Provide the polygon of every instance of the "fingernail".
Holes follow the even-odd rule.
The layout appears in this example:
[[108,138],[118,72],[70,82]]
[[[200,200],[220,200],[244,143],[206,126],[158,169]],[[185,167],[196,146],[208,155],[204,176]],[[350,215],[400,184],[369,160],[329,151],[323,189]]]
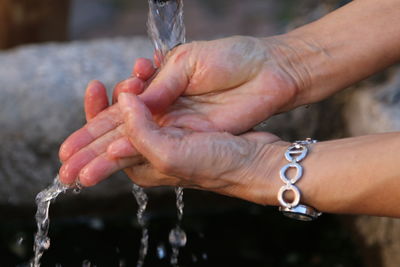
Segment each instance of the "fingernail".
[[74,177],[71,177],[70,172],[68,166],[69,165],[62,165],[62,166],[59,171],[59,178],[62,183],[69,185],[73,183],[75,179]]

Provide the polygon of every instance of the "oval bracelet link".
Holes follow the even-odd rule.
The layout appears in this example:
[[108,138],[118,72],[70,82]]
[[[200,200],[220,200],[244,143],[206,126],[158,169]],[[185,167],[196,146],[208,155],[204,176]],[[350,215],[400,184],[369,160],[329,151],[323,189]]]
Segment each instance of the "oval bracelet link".
[[[306,205],[300,204],[301,198],[301,191],[295,184],[302,178],[303,174],[303,167],[299,163],[306,157],[309,152],[309,145],[318,142],[309,138],[303,141],[298,141],[294,142],[291,146],[289,146],[284,155],[284,156],[289,163],[282,167],[279,174],[281,180],[285,183],[280,189],[277,196],[279,202],[281,206],[280,209],[284,215],[293,219],[301,220],[306,221],[310,221],[314,220],[322,214],[315,209],[311,207]],[[288,192],[293,192],[293,200],[290,202],[287,201],[285,195]],[[296,173],[293,178],[289,178],[287,174],[290,169],[296,169]]]
[[[308,148],[305,146],[301,146],[299,147],[295,145],[293,145],[289,147],[285,153],[285,158],[290,162],[299,162],[301,161],[307,156],[308,152]],[[292,155],[298,155],[297,157],[293,158]]]
[[[303,173],[303,168],[300,164],[293,162],[284,166],[280,171],[280,177],[283,182],[287,184],[294,184],[302,177]],[[296,169],[296,173],[295,177],[291,179],[286,176],[287,171],[291,168],[295,168]]]
[[[282,186],[279,191],[278,194],[278,199],[281,205],[286,208],[291,208],[295,207],[299,204],[301,196],[301,192],[300,191],[295,185],[291,184],[287,184],[283,186]],[[285,200],[285,193],[291,191],[294,193],[294,198],[292,202],[290,203]]]

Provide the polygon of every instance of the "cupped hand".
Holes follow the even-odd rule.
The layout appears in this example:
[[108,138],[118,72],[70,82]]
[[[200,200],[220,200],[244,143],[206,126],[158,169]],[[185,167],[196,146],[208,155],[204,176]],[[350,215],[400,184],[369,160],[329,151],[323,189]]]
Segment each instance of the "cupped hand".
[[[162,69],[151,79],[156,70],[150,61],[142,59],[135,65],[136,76],[145,82],[145,90],[141,97],[161,125],[169,125],[201,131],[225,131],[235,134],[246,132],[260,122],[277,113],[293,108],[300,81],[296,74],[297,70],[290,70],[290,62],[285,62],[281,50],[288,51],[286,41],[282,38],[277,37],[265,39],[238,36],[214,41],[189,43],[175,48],[168,56]],[[116,87],[113,98],[116,99],[119,92],[129,92],[135,84],[129,83],[129,79]]]
[[228,133],[212,132],[197,132],[187,129],[169,126],[159,126],[146,106],[138,97],[132,94],[123,93],[119,97],[119,105],[125,125],[125,134],[137,151],[129,158],[119,159],[106,156],[97,158],[84,168],[83,176],[79,177],[85,186],[97,183],[96,179],[108,176],[117,169],[124,168],[129,177],[137,184],[145,187],[162,186],[180,186],[201,189],[241,198],[260,203],[264,202],[265,192],[260,192],[268,187],[268,177],[259,174],[261,169],[264,173],[275,160],[266,161],[266,159],[283,152],[275,150],[285,147],[276,144],[280,139],[272,134],[264,133],[249,133],[237,136]]
[[[295,98],[296,86],[295,80],[278,61],[271,48],[265,40],[247,37],[234,37],[210,42],[197,42],[178,47],[169,56],[166,63],[154,79],[150,79],[156,71],[151,62],[143,59],[138,61],[135,67],[135,77],[122,82],[115,88],[114,99],[122,92],[141,94],[140,98],[152,112],[159,125],[179,127],[196,131],[227,131],[235,134],[246,131],[269,116],[286,109]],[[61,180],[70,184],[79,176],[85,176],[84,167],[97,157],[107,155],[117,158],[129,158],[137,151],[124,135],[125,125],[118,105],[113,105],[103,111],[80,130],[67,139],[60,151],[60,158],[64,163],[60,172]],[[105,89],[99,86],[97,90],[88,90],[86,97],[86,111],[88,118],[92,118],[97,112],[105,108]],[[94,99],[103,104],[94,103]]]
[[238,36],[219,40],[203,42],[195,42],[178,47],[169,54],[163,67],[149,85],[141,97],[162,125],[171,125],[201,131],[210,129],[238,134],[247,131],[262,121],[275,114],[293,108],[298,88],[299,78],[293,73],[297,72],[289,69],[289,63],[284,63],[280,49],[288,51],[283,39],[276,38],[264,39]]

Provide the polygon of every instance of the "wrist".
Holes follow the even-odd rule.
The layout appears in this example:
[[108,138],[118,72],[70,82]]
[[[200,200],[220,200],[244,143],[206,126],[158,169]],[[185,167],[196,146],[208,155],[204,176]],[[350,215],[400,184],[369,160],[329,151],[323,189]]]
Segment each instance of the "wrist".
[[279,202],[277,198],[277,193],[282,185],[279,176],[279,169],[285,164],[284,155],[285,151],[290,144],[290,143],[283,141],[278,141],[273,143],[264,143],[260,142],[257,157],[253,160],[252,171],[250,175],[252,181],[251,186],[248,190],[248,195],[247,199],[258,204],[272,206],[278,206]]
[[[248,198],[249,200],[263,205],[276,206],[280,206],[280,205],[277,195],[281,188],[285,185],[280,178],[280,172],[283,167],[288,164],[288,160],[284,157],[287,150],[292,143],[282,141],[278,141],[273,143],[267,143],[263,144],[252,168],[252,186],[249,190],[251,191],[251,197]],[[308,152],[305,159],[301,161],[300,165],[304,168],[303,171],[304,178],[300,179],[296,184],[301,192],[301,204],[313,206],[320,204],[315,201],[318,190],[319,183],[315,181],[313,172],[315,172],[315,158],[318,158],[319,150],[315,148],[319,145],[317,144],[312,144],[308,146]],[[285,197],[289,202],[294,200],[294,196],[290,193]],[[290,178],[295,174],[291,168],[287,172]]]
[[326,73],[330,66],[325,66],[329,61],[329,57],[327,51],[310,37],[305,34],[294,32],[285,34],[267,38],[265,39],[270,47],[270,54],[271,54],[275,64],[287,74],[293,82],[295,90],[293,100],[283,111],[290,110],[300,106],[316,102],[324,98],[324,92],[320,87],[319,80],[321,77],[328,78]]
[[400,18],[398,14],[399,1],[389,0],[378,3],[374,1],[353,1],[316,21],[274,38],[278,41],[277,51],[278,61],[294,79],[298,87],[298,91],[296,95],[296,100],[293,107],[316,102],[326,98],[343,89],[370,76],[399,61],[400,57],[399,47],[400,43],[400,32],[399,28]]

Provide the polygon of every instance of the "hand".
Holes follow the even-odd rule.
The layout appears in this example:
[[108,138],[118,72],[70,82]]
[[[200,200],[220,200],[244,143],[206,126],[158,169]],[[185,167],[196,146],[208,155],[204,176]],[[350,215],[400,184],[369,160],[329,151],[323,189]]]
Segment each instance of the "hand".
[[[154,121],[150,112],[144,103],[135,95],[123,93],[119,98],[119,105],[124,118],[126,134],[132,144],[137,150],[136,155],[128,159],[119,159],[103,158],[94,161],[84,168],[89,174],[86,178],[99,177],[98,172],[108,174],[114,170],[112,166],[127,167],[125,171],[136,184],[146,187],[161,186],[180,186],[201,189],[241,198],[258,203],[265,203],[265,190],[270,182],[267,176],[260,175],[260,171],[266,174],[271,170],[273,165],[282,153],[286,146],[280,144],[278,137],[267,133],[249,133],[239,136],[234,136],[228,133],[221,133],[195,132],[191,130],[167,126],[162,128]],[[271,156],[272,160],[265,161]],[[110,169],[103,167],[107,165]]]
[[[159,125],[180,127],[197,131],[228,131],[234,133],[239,133],[247,130],[270,115],[284,110],[286,105],[292,101],[295,90],[294,80],[282,67],[278,66],[273,53],[268,54],[270,48],[261,39],[242,37],[236,37],[210,42],[195,43],[179,47],[170,55],[164,67],[140,97],[152,111]],[[114,105],[106,110],[80,130],[67,139],[60,149],[60,157],[64,164],[60,172],[61,179],[66,183],[72,183],[84,166],[99,155],[109,150],[109,154],[115,157],[130,157],[135,151],[131,144],[123,135],[123,121],[118,106]],[[131,78],[121,83],[115,88],[114,100],[120,91],[140,94],[147,86],[151,77],[156,71],[152,66],[151,62],[142,59],[138,61],[135,67],[135,78]],[[86,97],[86,111],[90,110],[90,99],[106,99],[105,88],[86,95],[98,95],[94,97]],[[99,110],[106,107],[102,106]]]
[[282,38],[263,39],[248,37],[234,37],[208,42],[196,42],[177,47],[168,57],[165,64],[140,97],[157,117],[157,121],[162,125],[170,125],[187,128],[199,131],[209,130],[226,131],[235,134],[246,132],[260,122],[275,114],[293,108],[300,81],[297,70],[290,70],[288,64],[282,62],[284,57],[279,50],[288,50]]

